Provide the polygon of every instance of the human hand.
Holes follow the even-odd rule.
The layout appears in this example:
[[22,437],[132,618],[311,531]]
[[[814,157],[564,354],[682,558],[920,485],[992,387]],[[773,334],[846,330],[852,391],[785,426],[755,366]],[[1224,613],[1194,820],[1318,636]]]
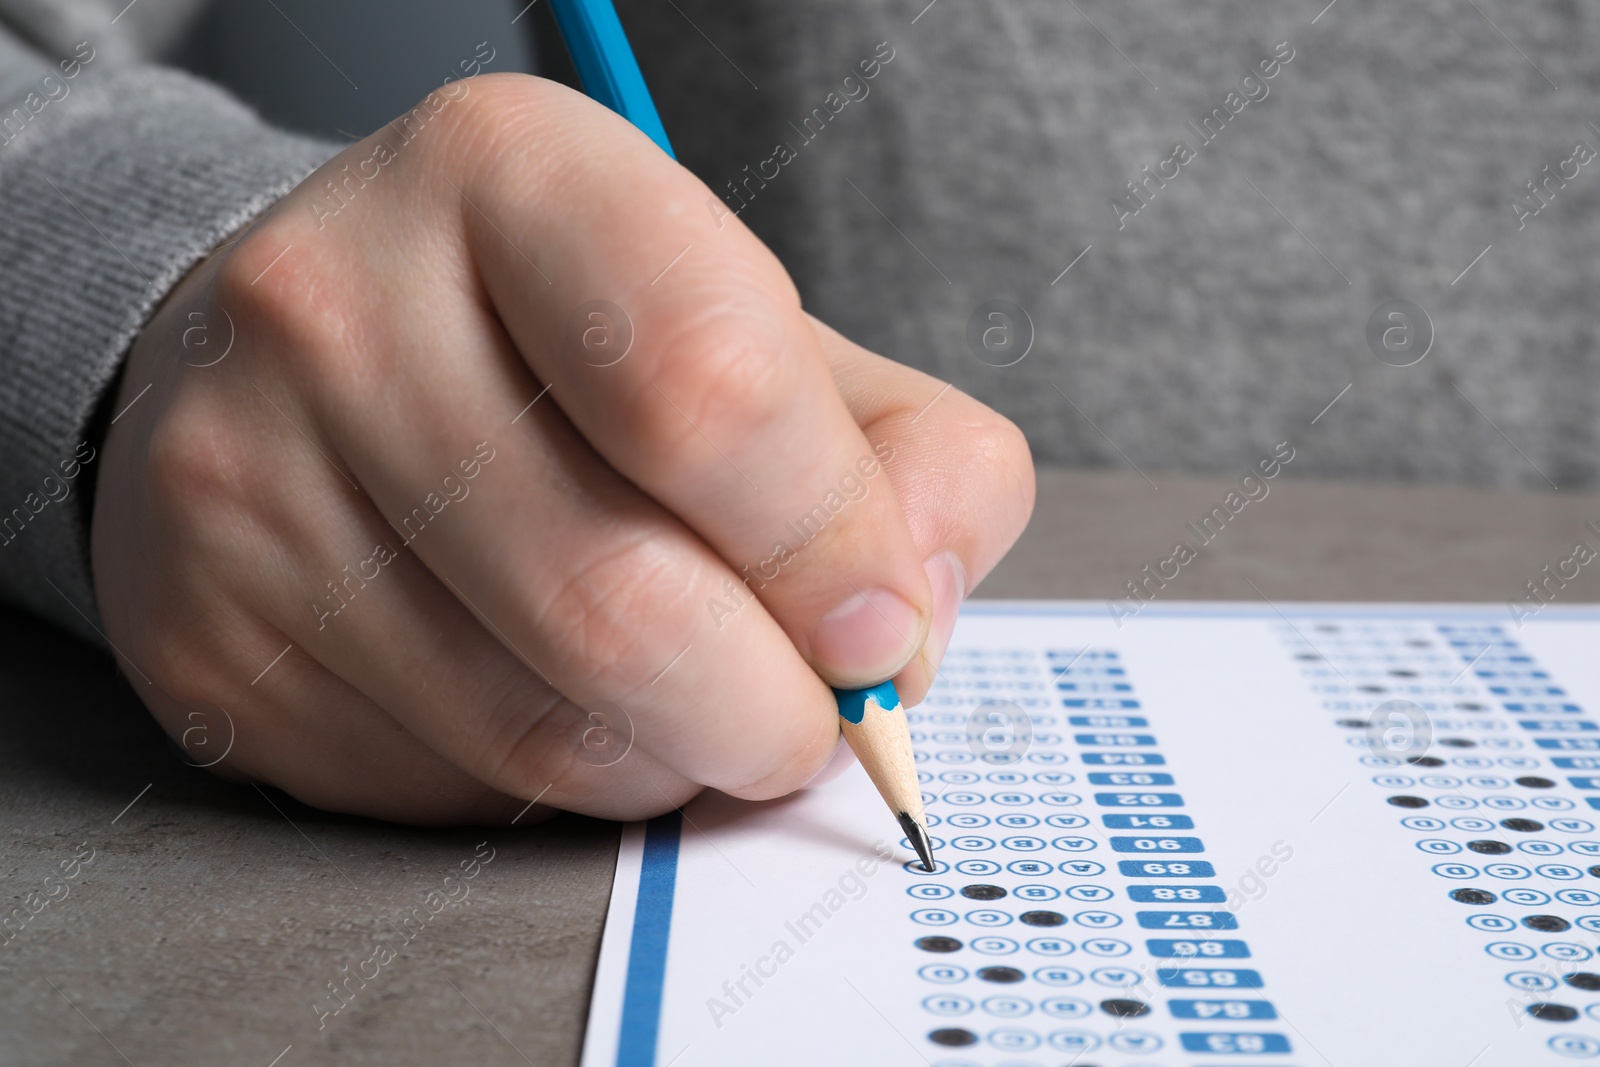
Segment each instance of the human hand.
[[175,739],[201,719],[231,743],[216,772],[272,784],[317,807],[418,823],[507,822],[538,803],[606,817],[637,818],[678,806],[705,785],[750,799],[779,796],[812,780],[838,748],[837,710],[825,683],[860,687],[894,674],[908,705],[926,693],[963,597],[1015,540],[1031,511],[1034,480],[1025,441],[1007,420],[936,380],[868,353],[807,317],[779,262],[738,220],[709,210],[716,197],[617,115],[555,84],[510,74],[457,82],[458,96],[352,145],[184,279],[140,335],[127,364],[97,483],[92,553],[101,618],[138,694]]

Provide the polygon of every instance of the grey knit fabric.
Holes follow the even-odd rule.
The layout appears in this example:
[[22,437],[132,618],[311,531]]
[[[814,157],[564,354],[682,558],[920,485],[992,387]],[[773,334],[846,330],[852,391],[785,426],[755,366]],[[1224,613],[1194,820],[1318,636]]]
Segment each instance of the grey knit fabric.
[[[723,194],[788,144],[797,156],[750,197],[741,217],[776,248],[813,312],[859,342],[953,382],[1016,420],[1045,462],[1239,473],[1286,438],[1298,447],[1293,473],[1562,488],[1600,486],[1600,367],[1594,310],[1600,279],[1600,163],[1568,165],[1521,226],[1513,202],[1538,203],[1524,184],[1560,170],[1579,142],[1600,150],[1600,8],[1590,4],[1423,0],[1403,4],[1008,0],[827,0],[807,4],[621,0],[680,157]],[[1419,304],[1434,324],[1433,350],[1410,368],[1379,362],[1365,338],[1369,316],[1391,298]],[[997,297],[1023,306],[1037,337],[1022,362],[1001,368],[974,357],[966,329],[975,309]],[[882,42],[895,50],[860,101],[844,103],[809,142],[800,127]],[[1294,54],[1271,78],[1241,83],[1282,41]],[[1147,204],[1127,218],[1128,182],[1146,179]],[[1159,170],[1181,141],[1196,153],[1188,164]],[[1190,127],[1223,108],[1210,132]]]
[[209,0],[5,0],[0,5],[0,22],[10,27],[12,32],[47,56],[66,55],[79,41],[90,41],[102,59],[115,64],[149,60],[173,48],[187,31],[190,23]]
[[334,150],[326,144],[267,130],[222,91],[180,73],[151,67],[96,68],[97,56],[0,149],[0,382],[0,593],[94,640],[95,605],[87,563],[89,499],[80,491],[98,445],[89,441],[89,424],[134,337],[159,300],[198,259],[303,178]]

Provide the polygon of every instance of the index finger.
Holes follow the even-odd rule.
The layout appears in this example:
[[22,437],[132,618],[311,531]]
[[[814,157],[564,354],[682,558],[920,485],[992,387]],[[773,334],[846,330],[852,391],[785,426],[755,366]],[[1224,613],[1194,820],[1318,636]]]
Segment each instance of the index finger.
[[[741,586],[730,597],[757,596],[816,670],[833,686],[865,686],[895,675],[918,651],[927,637],[932,611],[928,581],[899,503],[881,473],[893,447],[866,439],[842,399],[791,282],[771,253],[744,227],[713,216],[711,191],[618,117],[569,91],[541,86],[541,104],[494,153],[496,167],[469,176],[469,241],[490,299],[521,353],[557,403],[609,464],[681,518],[737,572]],[[557,129],[566,144],[558,159],[531,146],[551,143]],[[713,602],[706,606],[720,626],[738,623]],[[549,270],[535,269],[522,248],[538,249]],[[549,210],[561,203],[582,204],[582,211]]]

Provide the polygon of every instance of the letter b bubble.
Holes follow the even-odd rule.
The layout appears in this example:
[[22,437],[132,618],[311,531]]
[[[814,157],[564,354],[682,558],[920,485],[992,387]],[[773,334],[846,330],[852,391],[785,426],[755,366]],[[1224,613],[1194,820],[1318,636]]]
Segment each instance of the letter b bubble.
[[1401,299],[1393,299],[1380,304],[1369,316],[1365,330],[1368,347],[1379,360],[1395,367],[1407,367],[1420,362],[1431,349],[1434,338],[1433,324],[1425,311],[1415,303]]

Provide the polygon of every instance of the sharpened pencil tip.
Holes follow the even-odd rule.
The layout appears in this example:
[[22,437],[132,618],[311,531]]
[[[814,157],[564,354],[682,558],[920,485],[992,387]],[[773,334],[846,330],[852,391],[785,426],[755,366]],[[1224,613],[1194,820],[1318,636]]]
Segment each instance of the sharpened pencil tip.
[[925,871],[931,872],[935,870],[930,841],[925,827],[906,812],[898,812],[897,817],[906,836],[917,853]]

